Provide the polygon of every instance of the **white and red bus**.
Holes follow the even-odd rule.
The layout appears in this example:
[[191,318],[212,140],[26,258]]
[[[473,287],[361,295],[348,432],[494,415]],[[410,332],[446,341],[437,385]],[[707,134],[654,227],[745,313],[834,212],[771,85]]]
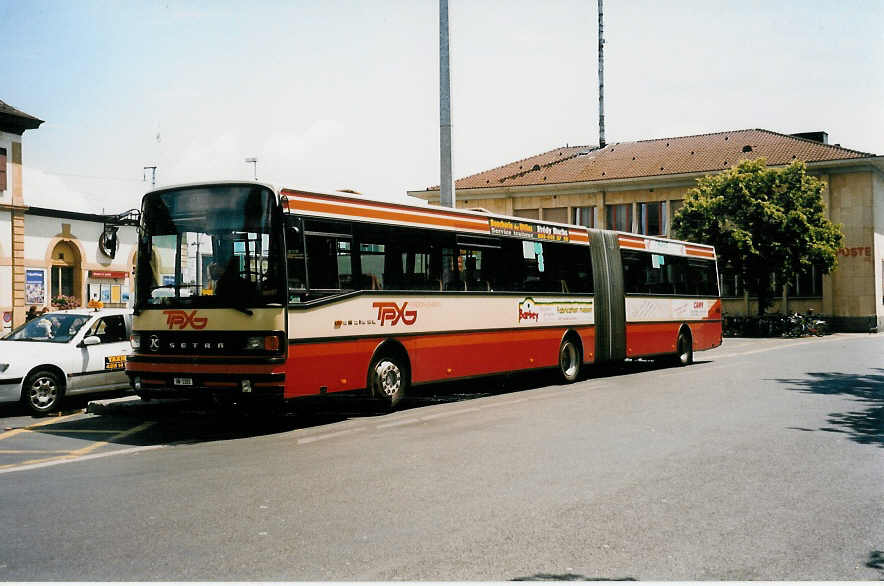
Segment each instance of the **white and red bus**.
[[565,382],[577,380],[583,366],[640,357],[663,357],[677,364],[690,364],[694,352],[721,345],[721,309],[715,251],[711,246],[465,210],[379,202],[356,196],[274,188],[260,183],[229,182],[181,186],[157,190],[144,195],[137,262],[133,348],[126,367],[134,389],[144,397],[178,394],[223,397],[236,401],[258,398],[285,399],[363,389],[392,406],[399,402],[410,385],[554,367]]

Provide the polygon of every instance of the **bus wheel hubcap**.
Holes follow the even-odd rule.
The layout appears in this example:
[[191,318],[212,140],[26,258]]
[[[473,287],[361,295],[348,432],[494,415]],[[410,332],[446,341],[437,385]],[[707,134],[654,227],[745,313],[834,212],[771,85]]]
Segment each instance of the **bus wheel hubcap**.
[[572,343],[566,343],[562,348],[560,359],[560,366],[562,371],[565,376],[570,377],[574,376],[576,372],[577,366],[576,350]]
[[387,360],[380,361],[376,367],[377,383],[377,387],[385,397],[393,397],[399,390],[401,386],[401,372],[397,365]]

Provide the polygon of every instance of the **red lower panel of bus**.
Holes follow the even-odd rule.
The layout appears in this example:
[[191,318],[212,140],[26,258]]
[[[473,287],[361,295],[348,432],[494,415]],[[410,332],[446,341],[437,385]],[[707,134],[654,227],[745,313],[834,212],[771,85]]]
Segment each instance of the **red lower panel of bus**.
[[[566,329],[555,328],[448,334],[433,334],[403,338],[399,340],[407,351],[412,369],[411,377],[412,383],[422,383],[536,368],[551,367],[557,365],[559,345]],[[290,345],[286,373],[285,398],[360,389],[366,386],[369,363],[375,350],[386,338],[365,339]],[[585,362],[593,362],[594,327],[585,327],[577,329],[585,349]]]
[[[626,357],[635,357],[656,355],[675,352],[678,333],[683,322],[628,323],[626,327]],[[693,350],[703,350],[713,348],[721,344],[721,321],[692,322],[688,324],[693,338]]]
[[719,320],[708,320],[710,321],[694,322],[689,324],[693,338],[693,346],[694,350],[704,350],[719,347],[722,343],[722,322]]

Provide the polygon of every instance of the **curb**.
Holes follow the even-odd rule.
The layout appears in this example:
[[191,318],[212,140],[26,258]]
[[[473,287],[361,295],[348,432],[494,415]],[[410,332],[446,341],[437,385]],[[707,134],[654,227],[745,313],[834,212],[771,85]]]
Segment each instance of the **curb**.
[[137,415],[142,416],[146,414],[158,411],[177,410],[184,404],[191,403],[190,399],[182,398],[153,399],[149,401],[145,401],[135,396],[128,396],[119,398],[91,401],[86,405],[85,412],[102,415]]

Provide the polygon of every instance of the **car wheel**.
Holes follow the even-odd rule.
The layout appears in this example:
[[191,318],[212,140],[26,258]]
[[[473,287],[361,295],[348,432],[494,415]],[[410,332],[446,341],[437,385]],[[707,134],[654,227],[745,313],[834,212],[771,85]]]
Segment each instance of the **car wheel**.
[[64,389],[57,374],[51,371],[43,370],[31,374],[26,380],[23,390],[22,399],[32,411],[38,414],[45,414],[58,409],[64,393]]

